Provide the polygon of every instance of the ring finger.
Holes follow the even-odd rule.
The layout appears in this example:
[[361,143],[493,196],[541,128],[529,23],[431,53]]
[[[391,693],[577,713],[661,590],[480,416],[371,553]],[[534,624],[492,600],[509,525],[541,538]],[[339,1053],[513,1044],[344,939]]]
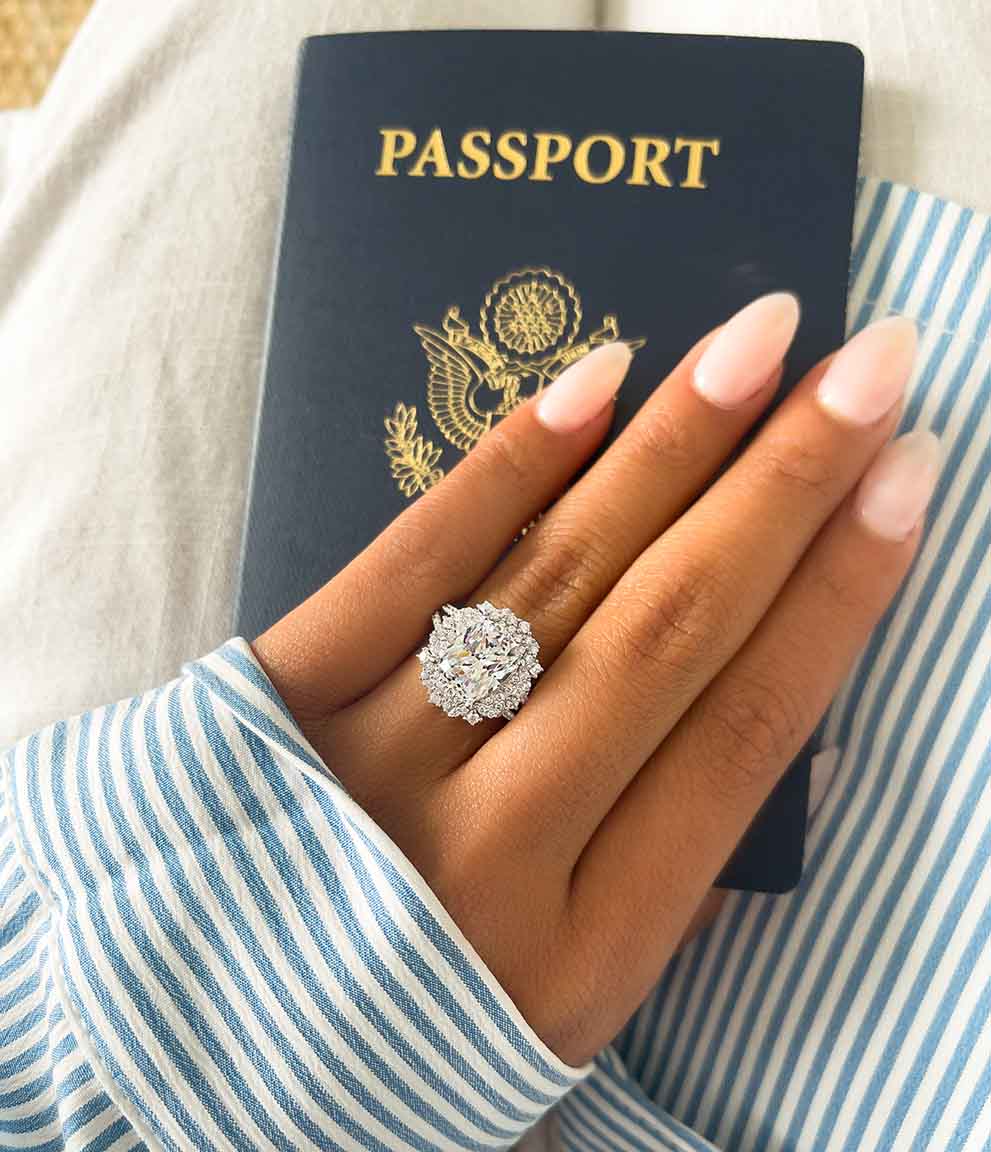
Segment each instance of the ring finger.
[[[719,467],[771,398],[779,380],[782,359],[798,325],[797,299],[783,292],[758,299],[696,345],[652,396],[600,460],[548,512],[469,596],[469,603],[487,599],[527,619],[540,642],[540,662],[547,668],[638,555],[681,514]],[[403,780],[420,782],[441,777],[472,755],[502,722],[490,719],[471,727],[428,704],[419,676],[420,664],[413,655],[372,692],[328,721],[327,740],[340,762],[362,761],[361,778],[378,792],[376,776],[389,777],[401,763]],[[733,376],[751,395],[735,409],[721,408],[703,399],[691,384],[697,362],[709,346],[712,371]],[[537,414],[542,423],[565,426],[579,400],[565,388],[548,390]]]

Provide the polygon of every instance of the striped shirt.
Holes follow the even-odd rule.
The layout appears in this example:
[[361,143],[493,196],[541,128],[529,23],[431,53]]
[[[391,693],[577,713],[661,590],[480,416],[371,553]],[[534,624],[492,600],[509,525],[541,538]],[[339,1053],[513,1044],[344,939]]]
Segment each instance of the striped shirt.
[[794,1148],[843,1152],[879,1148],[982,1151],[991,1148],[991,629],[991,340],[991,219],[903,187],[868,179],[860,185],[848,309],[851,331],[884,314],[907,313],[920,323],[920,353],[902,425],[930,425],[944,441],[944,468],[919,561],[820,727],[821,746],[839,748],[837,769],[811,824],[802,886],[784,898],[733,894],[712,927],[676,958],[619,1037],[585,1068],[567,1067],[537,1037],[416,871],[346,791],[304,738],[243,639],[234,638],[156,690],[48,727],[0,756],[0,1149],[124,1152],[131,1150],[504,1149],[553,1109],[553,1138],[568,1152]]

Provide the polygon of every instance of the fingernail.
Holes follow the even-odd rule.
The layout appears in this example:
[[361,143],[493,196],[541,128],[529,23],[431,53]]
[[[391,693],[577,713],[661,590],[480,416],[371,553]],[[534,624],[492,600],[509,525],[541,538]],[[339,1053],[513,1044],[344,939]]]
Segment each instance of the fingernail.
[[788,292],[777,292],[760,297],[732,316],[707,347],[696,365],[693,376],[694,387],[703,398],[720,407],[730,409],[737,407],[756,393],[768,380],[792,343],[800,319],[800,306],[797,297]]
[[891,442],[883,449],[861,481],[855,500],[855,510],[864,524],[876,534],[887,540],[900,541],[908,537],[919,522],[926,510],[938,478],[940,461],[940,441],[929,430],[916,430]]
[[541,424],[555,432],[573,432],[587,423],[604,409],[623,381],[632,358],[630,348],[620,340],[600,346],[566,368],[541,394],[536,409],[536,417]]
[[837,419],[857,425],[871,424],[888,412],[901,397],[911,372],[917,345],[917,331],[913,321],[904,316],[891,316],[867,326],[842,347],[831,362],[818,386],[816,395],[821,406]]

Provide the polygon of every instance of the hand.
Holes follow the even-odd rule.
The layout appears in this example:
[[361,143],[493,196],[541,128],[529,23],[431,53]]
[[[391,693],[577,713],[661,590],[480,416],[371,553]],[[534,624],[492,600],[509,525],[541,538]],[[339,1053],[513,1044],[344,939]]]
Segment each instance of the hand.
[[[604,345],[501,421],[440,483],[409,507],[342,572],[254,643],[256,654],[308,738],[333,772],[416,866],[539,1036],[563,1059],[578,1066],[609,1041],[650,990],[762,802],[813,730],[912,561],[936,471],[937,443],[927,432],[890,442],[915,350],[915,328],[905,319],[882,320],[810,371],[716,483],[710,481],[773,396],[799,317],[795,297],[780,293],[758,299],[696,345],[600,458],[507,553],[514,536],[558,496],[606,434],[630,354],[623,344]],[[428,703],[417,657],[439,605],[486,599],[531,621],[545,670],[513,722],[489,719],[473,727]]]

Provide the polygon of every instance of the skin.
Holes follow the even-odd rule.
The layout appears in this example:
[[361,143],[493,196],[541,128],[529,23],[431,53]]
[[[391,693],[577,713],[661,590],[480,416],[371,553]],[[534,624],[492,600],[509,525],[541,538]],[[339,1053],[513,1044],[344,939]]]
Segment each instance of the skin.
[[[258,658],[315,749],[420,872],[537,1033],[564,1061],[580,1066],[611,1040],[644,998],[679,945],[719,904],[711,885],[771,789],[808,738],[912,563],[921,529],[896,542],[872,533],[856,513],[852,492],[897,425],[899,405],[866,428],[843,423],[818,404],[814,391],[829,358],[810,370],[723,476],[712,479],[774,395],[781,370],[741,407],[728,411],[704,401],[691,385],[693,367],[718,328],[693,347],[594,466],[569,489],[573,475],[601,443],[612,418],[613,403],[578,431],[559,436],[540,425],[531,400],[502,420],[441,482],[409,507],[342,572],[253,643]],[[415,657],[439,605],[486,599],[530,619],[545,669],[517,717],[469,726],[428,703]],[[518,530],[560,496],[539,523],[503,556]]]

